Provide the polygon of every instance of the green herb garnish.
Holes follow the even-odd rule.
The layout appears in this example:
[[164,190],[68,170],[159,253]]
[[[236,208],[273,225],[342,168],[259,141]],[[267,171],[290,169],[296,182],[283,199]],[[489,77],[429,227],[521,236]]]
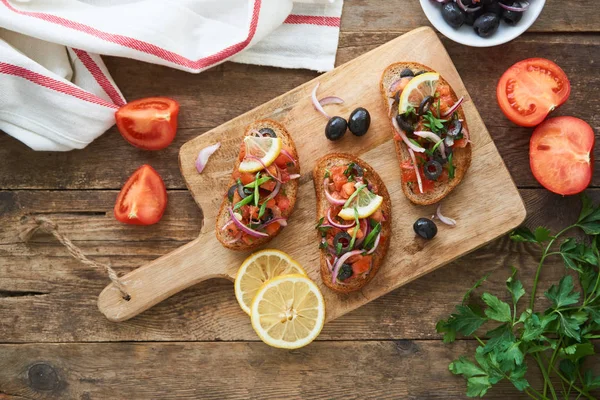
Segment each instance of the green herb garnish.
[[270,176],[266,176],[252,182],[248,184],[244,185],[244,187],[249,188],[254,188],[257,186],[259,186],[267,182],[272,179]]
[[[595,376],[591,369],[584,370],[585,365],[598,365],[598,360],[586,360],[595,354],[593,340],[600,338],[600,254],[598,248],[600,244],[600,207],[594,207],[586,194],[582,199],[583,207],[577,222],[554,235],[546,227],[539,227],[532,231],[525,227],[518,228],[509,235],[513,241],[529,243],[540,250],[540,258],[527,305],[519,307],[519,301],[526,293],[523,283],[517,279],[517,271],[513,266],[512,273],[506,281],[507,303],[489,292],[482,293],[481,299],[485,305],[483,309],[470,299],[472,292],[485,281],[485,277],[479,280],[467,293],[448,319],[439,321],[436,326],[437,331],[444,334],[444,343],[453,342],[458,334],[474,337],[480,345],[475,351],[474,360],[463,356],[453,361],[448,368],[454,374],[463,376],[467,384],[467,397],[484,396],[491,387],[503,380],[509,381],[520,391],[535,399],[583,398],[595,399],[590,392],[600,388],[600,376]],[[536,311],[535,305],[538,280],[546,259],[553,256],[560,257],[569,273],[564,276],[544,293],[549,305],[544,311]],[[531,386],[527,376],[528,371],[534,369],[533,365],[542,372],[543,384],[536,389]],[[582,230],[586,237],[580,241],[562,236],[568,231],[576,228]],[[491,324],[493,328],[486,333],[487,341],[474,334],[486,324]],[[577,277],[579,284],[576,288],[573,276]],[[524,309],[519,313],[518,308]]]
[[368,186],[366,184],[362,184],[357,187],[355,192],[350,196],[346,202],[343,207],[344,208],[348,207],[361,190]]
[[261,205],[258,216],[259,219],[262,218],[262,217],[266,211],[266,209],[267,201],[263,201],[263,203]]
[[448,123],[448,120],[436,118],[431,111],[427,111],[423,116],[423,118],[426,122],[422,125],[428,128],[434,133],[439,135],[446,130],[444,123]]
[[[260,198],[259,193],[259,185],[257,184],[255,184],[254,189],[254,203],[257,208],[259,203]],[[256,178],[255,183],[257,183],[260,178],[260,173],[259,171],[256,175]]]
[[338,242],[336,245],[336,254],[339,255],[341,254],[343,248],[342,243]]
[[328,243],[325,241],[321,241],[321,243],[319,245],[319,249],[326,249],[328,247]]
[[329,170],[327,169],[326,168],[324,178],[329,178],[331,175]]
[[236,210],[248,204],[253,201],[254,195],[255,194],[251,194],[234,205],[233,210]]
[[353,231],[352,237],[349,245],[349,249],[352,250],[353,249],[356,238],[359,228],[359,224],[358,211],[356,206],[354,207],[355,225]]
[[453,164],[453,153],[450,153],[448,156],[448,170],[449,178],[452,179],[455,177],[455,167]]
[[347,167],[343,174],[347,176],[351,175],[352,172],[354,168],[355,164],[354,162],[350,162]]
[[427,154],[430,156],[433,156],[435,152],[441,144],[444,141],[442,140],[441,140],[436,143],[435,144],[431,149],[426,149],[425,152]]
[[321,217],[318,222],[316,226],[315,225],[315,229],[317,229],[321,228],[321,225],[322,227],[324,221],[324,217]]
[[381,230],[382,226],[381,223],[377,223],[375,226],[367,236],[364,241],[363,244],[363,249],[370,250],[372,247],[377,236]]

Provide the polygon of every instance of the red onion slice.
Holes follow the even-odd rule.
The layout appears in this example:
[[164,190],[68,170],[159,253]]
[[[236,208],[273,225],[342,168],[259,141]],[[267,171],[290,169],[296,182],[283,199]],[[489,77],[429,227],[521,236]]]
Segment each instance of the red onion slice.
[[441,212],[441,204],[439,204],[437,208],[436,213],[437,216],[441,222],[452,227],[454,227],[456,226],[456,222],[454,219],[447,217],[443,216]]
[[331,216],[331,207],[330,207],[327,212],[327,219],[330,225],[340,229],[348,229],[354,226],[355,225],[355,221],[353,221],[349,224],[344,224],[336,223]]
[[392,118],[392,123],[396,131],[402,139],[405,144],[412,150],[420,153],[425,152],[425,148],[420,147],[409,141],[406,135],[402,130],[399,125],[395,118]]
[[436,144],[441,141],[442,141],[442,142],[438,147],[438,149],[443,158],[446,158],[445,148],[444,144],[441,138],[439,136],[432,132],[426,131],[416,131],[413,133],[417,136],[430,140]]
[[343,104],[344,102],[344,100],[336,96],[327,96],[329,97],[322,98],[319,102],[320,105],[323,106],[330,104]]
[[381,235],[381,232],[379,232],[377,236],[373,245],[373,248],[367,252],[367,255],[369,255],[376,251],[377,248],[379,244]]
[[231,218],[221,229],[222,231],[226,230],[229,225],[233,224],[233,220]]
[[423,192],[423,187],[421,178],[416,161],[416,158],[414,153],[412,149],[409,148],[409,153],[411,157],[414,169],[415,169],[417,179],[419,190],[421,194],[425,192]]
[[259,130],[255,129],[251,129],[249,132],[250,134],[255,135],[258,137],[263,137],[263,135]]
[[198,155],[197,159],[195,163],[196,168],[199,173],[202,173],[210,157],[214,152],[220,148],[221,145],[219,141],[218,143],[206,147],[201,150]]
[[278,217],[270,220],[259,226],[259,229],[262,229],[267,226],[272,224],[273,223],[278,222],[280,226],[284,227],[287,226],[287,219],[284,217]]
[[501,2],[499,2],[499,5],[503,8],[510,11],[520,12],[524,12],[525,11],[529,8],[530,4],[528,1],[519,1],[520,7],[515,6],[511,6],[504,4]]
[[[266,172],[275,180],[280,183],[283,183],[280,178],[279,176],[275,177],[268,169],[268,168],[260,158],[255,156],[247,156],[246,158],[252,159],[258,161],[263,167]],[[278,176],[279,174],[279,170],[276,166],[278,172]]]
[[347,259],[353,256],[354,255],[361,254],[363,250],[353,250],[342,255],[336,262],[333,269],[332,278],[332,283],[335,284],[337,280],[337,274],[338,274],[341,267]]
[[446,112],[442,114],[442,117],[446,117],[452,115],[464,101],[464,97],[460,97],[454,105],[449,108]]
[[282,148],[280,152],[292,162],[294,166],[297,166],[297,162],[290,153],[286,150]]
[[329,271],[333,271],[333,267],[328,257],[326,257],[326,261]]
[[241,231],[240,233],[239,231],[238,234],[232,239],[225,242],[225,243],[230,244],[231,244],[235,243],[241,239],[242,235]]
[[469,13],[476,12],[482,8],[481,6],[475,7],[469,7],[465,6],[462,2],[462,0],[454,0],[462,11]]
[[324,185],[324,189],[325,195],[327,199],[331,204],[340,205],[344,205],[346,201],[347,200],[341,199],[335,199],[329,192],[328,188],[329,182],[329,178],[325,178],[323,185]]
[[313,105],[313,107],[329,120],[330,116],[326,113],[321,105],[318,101],[316,95],[320,82],[317,82],[317,83],[312,92],[311,97]]
[[250,228],[245,225],[240,221],[237,220],[234,215],[233,209],[230,206],[228,210],[233,221],[239,229],[251,236],[256,237],[268,237],[269,235],[265,233],[261,232],[259,232]]

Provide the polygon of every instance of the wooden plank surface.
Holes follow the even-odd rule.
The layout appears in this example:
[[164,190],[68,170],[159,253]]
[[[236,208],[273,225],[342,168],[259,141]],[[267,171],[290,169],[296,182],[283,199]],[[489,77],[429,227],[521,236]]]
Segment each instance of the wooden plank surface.
[[[103,272],[93,271],[69,257],[63,247],[47,236],[38,236],[27,246],[16,238],[23,218],[41,213],[57,221],[63,230],[88,256],[110,264],[123,274],[197,237],[203,217],[185,187],[177,166],[177,152],[184,142],[316,77],[318,73],[227,63],[197,75],[130,60],[104,57],[109,70],[128,100],[153,95],[169,95],[182,102],[181,128],[173,145],[160,152],[142,152],[125,143],[114,128],[84,150],[65,153],[36,153],[0,132],[0,349],[0,399],[117,398],[232,398],[263,397],[256,382],[262,382],[271,397],[448,399],[464,397],[464,380],[452,376],[446,369],[449,361],[474,349],[472,340],[444,346],[434,328],[436,320],[447,315],[472,283],[488,271],[493,273],[484,288],[501,295],[510,264],[521,268],[526,289],[530,287],[538,254],[533,248],[503,238],[328,324],[315,344],[295,352],[280,352],[258,343],[245,315],[236,304],[231,283],[220,279],[192,287],[126,323],[110,323],[96,310],[96,297],[108,281]],[[442,39],[527,205],[529,227],[544,224],[557,230],[575,219],[580,200],[553,195],[542,189],[529,172],[527,152],[530,130],[514,126],[500,113],[495,98],[495,82],[513,62],[535,55],[557,61],[570,78],[573,89],[569,101],[555,113],[582,117],[600,133],[599,99],[594,89],[599,87],[600,39],[595,1],[548,1],[540,19],[518,40],[492,49],[471,49]],[[427,22],[416,0],[345,0],[337,66]],[[133,170],[146,161],[159,170],[169,188],[169,205],[163,221],[151,228],[125,226],[114,221],[111,210],[118,190]],[[543,271],[538,296],[563,274],[562,262],[552,258]],[[490,398],[520,398],[508,384],[491,390]],[[593,187],[600,186],[600,171],[596,163]],[[600,202],[600,189],[588,191]],[[48,379],[29,379],[37,372]]]

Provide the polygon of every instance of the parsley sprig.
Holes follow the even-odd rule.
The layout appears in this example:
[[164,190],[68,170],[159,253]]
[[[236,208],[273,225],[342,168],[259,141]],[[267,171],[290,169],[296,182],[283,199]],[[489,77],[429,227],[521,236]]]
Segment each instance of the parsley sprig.
[[440,135],[447,130],[446,126],[444,124],[448,122],[449,120],[437,118],[431,111],[427,111],[423,116],[424,121],[423,125],[431,130],[431,131],[439,136]]
[[[455,311],[448,319],[439,321],[436,327],[437,331],[444,334],[444,343],[453,342],[458,334],[474,337],[480,344],[475,352],[474,361],[462,356],[449,365],[450,372],[465,377],[467,384],[467,397],[483,397],[492,386],[503,380],[508,380],[520,391],[535,399],[549,399],[568,398],[572,393],[579,398],[595,399],[589,392],[600,388],[600,376],[595,376],[591,369],[583,371],[583,361],[596,353],[592,340],[600,338],[600,207],[594,207],[588,197],[584,195],[582,211],[576,223],[567,227],[553,236],[547,228],[539,227],[532,231],[522,226],[510,234],[512,241],[534,244],[540,248],[541,254],[530,295],[530,302],[519,315],[519,301],[527,293],[514,268],[505,285],[510,301],[506,302],[486,291],[481,297],[484,308],[471,299],[473,293],[488,277],[483,277],[469,290]],[[535,311],[535,300],[540,273],[548,257],[561,257],[568,273],[543,294],[551,305],[543,311]],[[527,380],[528,362],[533,361],[543,374],[543,387],[536,391]],[[571,238],[563,238],[565,233],[576,228],[581,230],[588,236],[583,242]],[[486,341],[476,334],[485,324],[490,324],[494,327],[485,333]],[[573,276],[577,277],[581,289],[576,289]]]

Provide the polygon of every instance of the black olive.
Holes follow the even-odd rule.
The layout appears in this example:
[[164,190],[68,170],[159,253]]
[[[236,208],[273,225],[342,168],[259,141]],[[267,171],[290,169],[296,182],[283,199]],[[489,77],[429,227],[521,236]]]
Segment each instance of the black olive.
[[349,246],[351,241],[351,237],[347,232],[343,231],[342,231],[337,234],[336,235],[333,240],[333,247],[337,252],[338,246],[339,243],[341,246],[341,254],[350,250]]
[[464,24],[466,17],[465,12],[461,10],[459,6],[455,2],[451,2],[443,5],[442,10],[442,15],[445,21],[452,27],[456,29],[460,28]]
[[461,134],[462,130],[462,124],[460,120],[454,119],[456,120],[452,120],[448,126],[447,131],[447,136],[450,136],[454,138],[458,138]]
[[433,96],[426,96],[421,102],[419,106],[418,113],[419,116],[426,114],[429,110],[434,101],[434,100]]
[[432,239],[437,233],[437,226],[433,221],[426,218],[420,218],[414,223],[413,228],[415,233],[425,239]]
[[254,193],[254,189],[252,188],[247,188],[240,184],[238,184],[237,187],[238,194],[240,195],[242,199]]
[[396,119],[400,128],[406,133],[411,135],[414,131],[414,129],[413,124],[409,121],[407,119],[404,115],[405,114],[400,114],[396,116]]
[[328,122],[325,129],[326,138],[333,141],[341,139],[344,135],[347,129],[347,124],[346,120],[338,116],[333,116]]
[[348,176],[352,175],[353,176],[363,177],[364,175],[364,171],[362,167],[356,163],[352,163],[352,165],[348,172],[349,173],[344,173]]
[[233,202],[234,195],[236,190],[237,190],[238,185],[237,184],[233,184],[228,190],[227,195],[229,201],[232,202]]
[[414,74],[415,77],[422,74],[426,73],[427,71],[422,70],[420,71],[419,71],[415,73]]
[[498,28],[499,24],[499,18],[497,14],[491,13],[484,13],[476,19],[473,25],[475,32],[481,37],[488,37],[495,33]]
[[480,3],[482,5],[485,7],[485,6],[489,6],[493,4],[498,2],[498,0],[481,0]]
[[505,10],[500,6],[499,2],[493,2],[489,4],[484,6],[484,12],[490,12],[499,15],[501,15],[503,10]]
[[413,71],[411,69],[407,68],[406,68],[401,71],[400,76],[401,78],[406,77],[413,77],[414,75]]
[[272,211],[270,208],[266,208],[265,211],[265,212],[261,218],[260,219],[262,223],[264,223],[270,221],[274,216]]
[[277,136],[273,129],[269,128],[263,128],[258,131],[264,136],[268,136],[269,137],[276,138]]
[[433,159],[426,162],[423,168],[423,171],[426,178],[432,180],[437,180],[437,178],[441,175],[442,171],[442,164],[436,160],[434,159]]
[[362,136],[366,134],[368,130],[370,125],[371,119],[369,112],[365,108],[359,107],[352,112],[348,120],[348,128],[354,135],[358,136]]
[[[483,14],[483,12],[481,9],[473,12],[467,12],[466,15],[465,24],[470,26],[474,26],[473,25],[475,21],[479,16]],[[463,0],[463,4],[464,3],[466,2]]]
[[337,280],[342,281],[344,281],[352,276],[353,272],[351,265],[347,264],[343,264],[339,270],[337,276]]
[[[507,25],[515,26],[521,19],[523,15],[523,12],[513,11],[504,9],[502,14],[502,18]],[[519,7],[521,6],[520,2],[516,1],[518,2],[509,2],[504,4],[506,4]]]
[[474,4],[473,0],[462,0],[462,4],[466,7],[472,6]]

